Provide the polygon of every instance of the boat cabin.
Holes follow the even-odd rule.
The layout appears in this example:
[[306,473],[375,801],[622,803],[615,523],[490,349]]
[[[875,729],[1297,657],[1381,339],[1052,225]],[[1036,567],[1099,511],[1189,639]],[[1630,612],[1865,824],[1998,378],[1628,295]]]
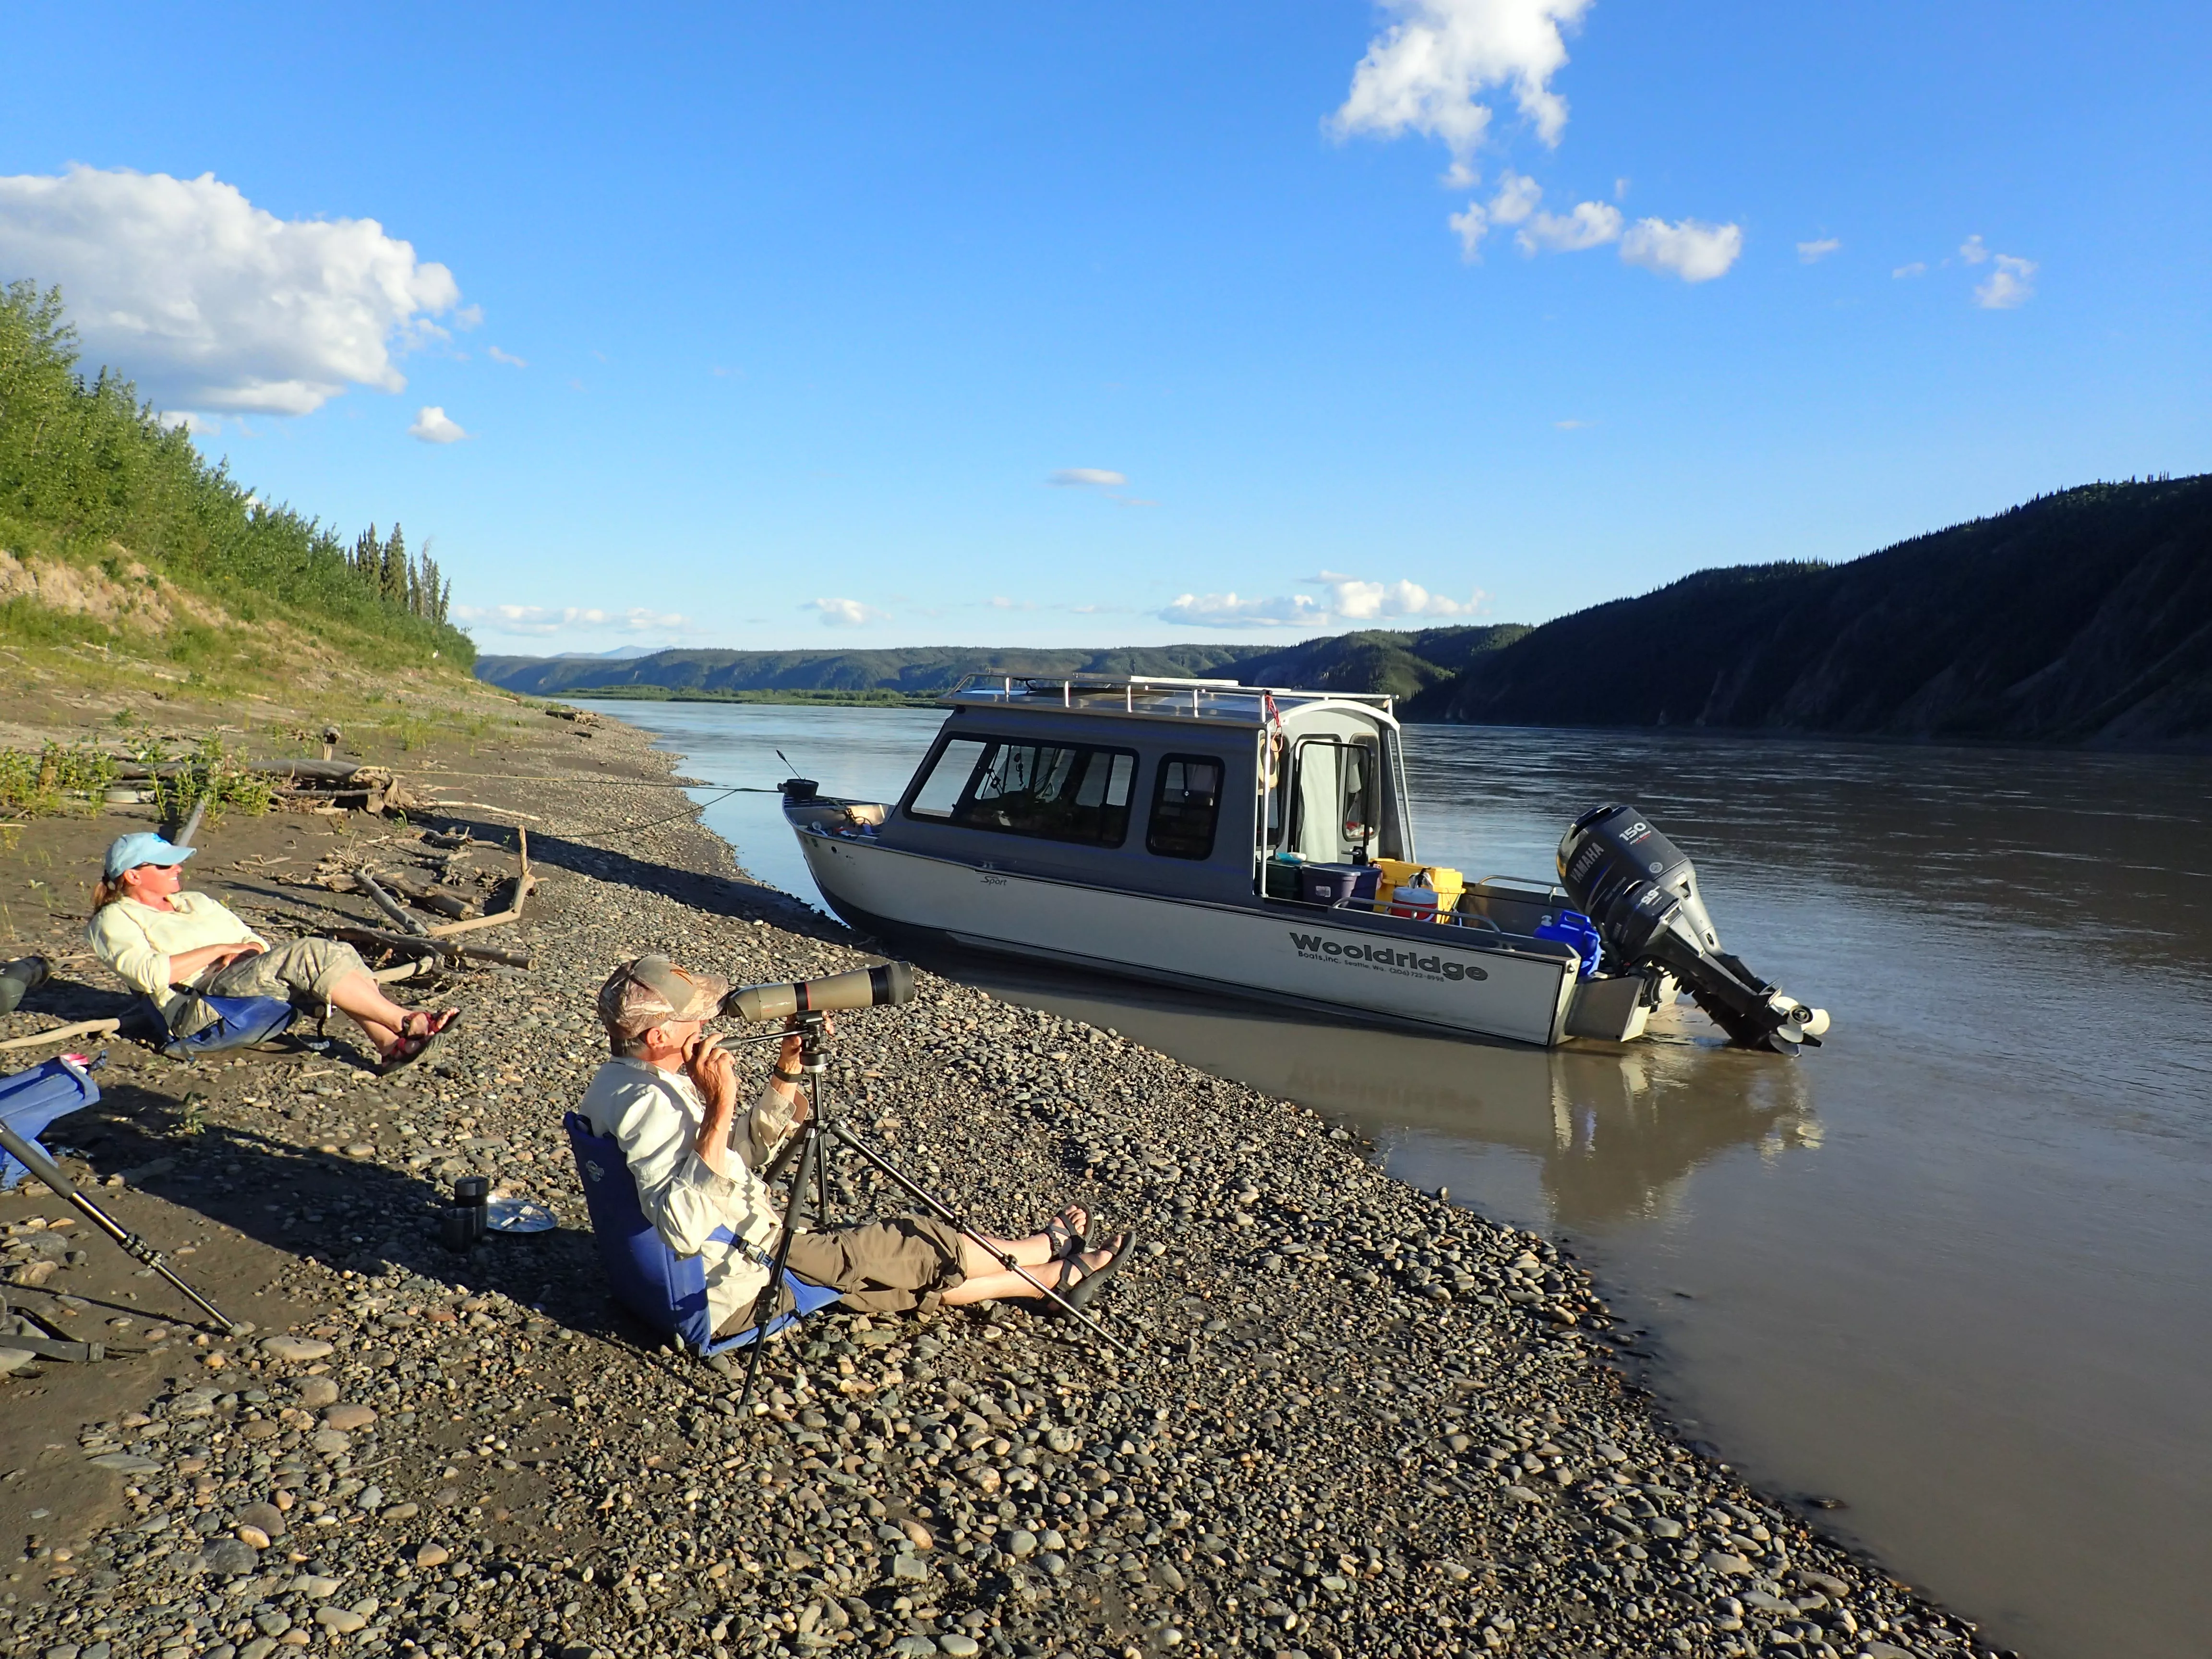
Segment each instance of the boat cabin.
[[1389,696],[1265,690],[1222,680],[1142,678],[1102,680],[971,677],[942,701],[953,712],[877,834],[885,846],[1024,874],[1191,899],[1249,902],[1265,893],[1268,864],[1279,851],[1319,864],[1414,857],[1399,729]]

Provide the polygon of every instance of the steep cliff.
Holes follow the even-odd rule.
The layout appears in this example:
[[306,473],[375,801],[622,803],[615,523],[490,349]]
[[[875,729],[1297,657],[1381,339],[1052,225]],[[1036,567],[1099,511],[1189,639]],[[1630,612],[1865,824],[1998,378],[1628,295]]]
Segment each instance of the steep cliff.
[[1491,724],[1627,726],[1686,726],[1924,738],[2212,748],[2212,474],[2184,479],[2085,486],[1901,544],[1841,566],[1780,563],[1699,572],[1641,598],[1614,601],[1547,623],[1414,700],[1412,719]]

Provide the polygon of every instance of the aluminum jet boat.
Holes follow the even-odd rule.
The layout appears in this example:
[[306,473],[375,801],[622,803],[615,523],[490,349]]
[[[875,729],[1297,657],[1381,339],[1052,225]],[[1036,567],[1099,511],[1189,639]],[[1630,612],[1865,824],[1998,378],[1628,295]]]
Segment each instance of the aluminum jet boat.
[[1818,1040],[1828,1017],[1762,981],[1720,946],[1688,860],[1630,805],[1603,805],[1578,818],[1560,843],[1558,879],[1478,878],[1418,862],[1399,726],[1390,696],[1247,687],[1230,681],[1158,678],[1046,679],[971,676],[939,702],[951,713],[896,802],[831,799],[805,778],[783,784],[783,810],[821,893],[848,923],[888,940],[918,939],[1307,1006],[1340,1015],[1550,1047],[1573,1038],[1624,1042],[1643,1036],[1650,1012],[1686,990],[1738,1044],[1788,1053]]

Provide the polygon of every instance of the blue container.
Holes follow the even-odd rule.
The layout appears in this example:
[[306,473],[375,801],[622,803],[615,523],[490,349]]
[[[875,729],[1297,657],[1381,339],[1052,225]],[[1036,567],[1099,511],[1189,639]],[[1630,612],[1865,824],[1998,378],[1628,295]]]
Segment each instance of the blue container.
[[1352,902],[1370,906],[1375,899],[1380,867],[1370,864],[1358,865],[1308,862],[1300,866],[1301,896],[1306,902],[1334,906]]
[[[27,1071],[0,1079],[0,1118],[19,1134],[36,1144],[38,1136],[54,1121],[98,1103],[101,1092],[85,1070],[70,1059],[58,1056]],[[0,1152],[0,1190],[13,1190],[28,1171],[13,1157]]]
[[1570,910],[1563,910],[1545,915],[1534,930],[1534,937],[1565,944],[1575,949],[1582,957],[1577,977],[1587,980],[1596,971],[1603,953],[1599,931],[1589,915]]

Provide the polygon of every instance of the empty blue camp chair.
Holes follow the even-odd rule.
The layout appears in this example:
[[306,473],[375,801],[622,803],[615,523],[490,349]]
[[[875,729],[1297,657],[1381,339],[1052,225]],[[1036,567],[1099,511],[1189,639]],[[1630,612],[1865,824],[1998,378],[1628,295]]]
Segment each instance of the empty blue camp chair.
[[[202,996],[199,1000],[218,1016],[216,1021],[186,1036],[167,1036],[161,1051],[170,1058],[186,1060],[267,1042],[283,1034],[290,1025],[297,1012],[283,999]],[[154,1015],[167,1033],[166,1024],[156,1008]]]
[[[592,1133],[588,1120],[573,1111],[563,1117],[599,1253],[617,1297],[654,1332],[679,1340],[701,1357],[709,1357],[773,1334],[838,1298],[840,1291],[786,1275],[797,1310],[772,1318],[763,1332],[757,1327],[717,1340],[708,1304],[703,1263],[699,1256],[679,1256],[670,1248],[642,1211],[634,1181],[617,1141]],[[734,1238],[727,1229],[718,1229],[713,1237],[724,1243]]]
[[[40,1133],[55,1120],[97,1103],[101,1092],[82,1067],[65,1056],[57,1056],[32,1069],[0,1079],[0,1119],[22,1138],[36,1142]],[[27,1171],[21,1162],[0,1150],[0,1190],[13,1190]]]

